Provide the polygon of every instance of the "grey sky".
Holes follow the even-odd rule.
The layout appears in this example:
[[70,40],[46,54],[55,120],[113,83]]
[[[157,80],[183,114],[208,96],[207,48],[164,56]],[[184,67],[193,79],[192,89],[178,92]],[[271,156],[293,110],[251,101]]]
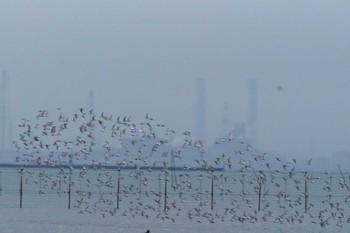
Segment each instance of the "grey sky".
[[[350,29],[350,1],[211,1],[207,0],[189,1],[94,1],[0,0],[0,69],[7,71],[10,79],[12,118],[15,125],[20,117],[32,117],[38,109],[54,109],[59,106],[70,112],[87,105],[89,91],[94,91],[96,109],[115,115],[130,115],[136,120],[141,120],[147,112],[154,116],[157,120],[179,130],[194,130],[195,82],[196,78],[206,78],[206,132],[209,140],[223,133],[223,114],[224,102],[228,103],[231,127],[235,122],[245,122],[247,110],[247,79],[256,78],[259,84],[258,137],[260,148],[280,151],[300,156],[302,152],[328,154],[334,151],[350,150],[350,107],[348,103],[350,96]],[[283,90],[277,91],[276,86],[281,86]]]

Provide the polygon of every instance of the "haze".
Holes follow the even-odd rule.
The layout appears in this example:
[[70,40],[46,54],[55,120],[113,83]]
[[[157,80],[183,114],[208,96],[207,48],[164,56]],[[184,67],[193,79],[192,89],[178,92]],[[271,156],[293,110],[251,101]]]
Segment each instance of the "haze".
[[209,142],[223,135],[224,102],[228,104],[229,129],[237,122],[247,122],[247,81],[255,78],[258,82],[258,119],[257,123],[258,147],[263,150],[275,151],[295,156],[313,156],[328,155],[340,151],[350,151],[350,107],[348,101],[350,97],[350,31],[348,27],[350,20],[350,1],[344,1],[187,1],[90,1],[86,0],[66,1],[31,1],[1,0],[0,5],[0,69],[8,73],[14,137],[20,117],[33,117],[39,109],[53,110],[59,107],[68,112],[77,111],[80,107],[88,106],[89,91],[94,91],[96,110],[115,115],[129,115],[136,120],[141,120],[148,112],[158,121],[179,130],[195,130],[195,83],[198,78],[206,79],[206,137]]

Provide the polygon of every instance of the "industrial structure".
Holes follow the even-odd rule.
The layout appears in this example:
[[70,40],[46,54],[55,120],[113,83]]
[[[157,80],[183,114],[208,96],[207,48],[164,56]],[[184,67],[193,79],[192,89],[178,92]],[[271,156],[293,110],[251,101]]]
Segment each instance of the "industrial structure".
[[230,123],[228,109],[228,103],[226,102],[224,103],[223,116],[223,132],[224,136],[227,136],[229,133],[231,129],[228,127],[230,127],[229,125]]
[[196,80],[196,104],[195,131],[196,138],[205,141],[205,101],[206,103],[205,96],[205,79],[201,78]]
[[0,97],[0,116],[1,120],[0,129],[1,135],[0,146],[0,150],[9,150],[11,146],[12,136],[11,119],[10,108],[9,87],[8,76],[6,72],[2,70],[1,75],[1,79],[0,88],[1,92]]
[[247,124],[247,136],[253,146],[257,147],[257,117],[258,119],[257,112],[258,112],[257,107],[257,98],[258,100],[257,94],[258,88],[258,84],[256,79],[249,79],[248,82],[248,95]]

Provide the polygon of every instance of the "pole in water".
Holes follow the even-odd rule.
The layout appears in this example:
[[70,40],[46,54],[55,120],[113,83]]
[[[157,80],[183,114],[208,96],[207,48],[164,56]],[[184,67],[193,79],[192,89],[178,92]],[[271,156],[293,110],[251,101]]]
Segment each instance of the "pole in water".
[[23,194],[23,174],[21,169],[20,176],[20,208],[22,208]]
[[120,197],[120,177],[118,177],[117,190],[117,209],[119,209]]
[[167,171],[165,171],[165,180],[164,195],[164,210],[168,209],[167,208]]
[[2,196],[2,171],[0,171],[0,196]]
[[308,181],[307,183],[308,179],[307,175],[305,175],[305,194],[304,192],[305,198],[305,212],[307,212],[308,206]]
[[71,180],[72,172],[72,168],[70,168],[69,180],[68,189],[68,209],[70,209],[71,205],[71,188],[72,184]]
[[284,200],[286,203],[287,197],[287,178],[284,178],[284,187],[285,185],[284,190],[285,188],[284,196]]
[[211,210],[213,210],[214,206],[214,175],[212,176],[211,189]]
[[332,203],[332,176],[330,176],[329,180],[330,178],[330,184],[329,182],[330,187],[329,198],[329,203]]
[[260,180],[259,182],[258,197],[258,211],[260,211],[261,205],[261,185],[262,187]]
[[244,180],[245,176],[243,173],[242,178],[242,197],[244,202],[245,200],[245,182],[244,184],[245,180],[245,178]]

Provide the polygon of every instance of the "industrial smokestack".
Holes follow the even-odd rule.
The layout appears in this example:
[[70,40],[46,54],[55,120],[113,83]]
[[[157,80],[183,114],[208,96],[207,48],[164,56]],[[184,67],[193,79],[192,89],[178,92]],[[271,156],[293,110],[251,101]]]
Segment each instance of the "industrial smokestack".
[[229,120],[228,107],[228,103],[226,102],[224,102],[223,117],[223,135],[224,137],[228,136],[229,130],[229,125],[230,121]]
[[196,138],[205,141],[205,79],[201,78],[196,80],[196,119],[195,125],[196,123],[195,131]]
[[8,82],[7,73],[3,70],[1,73],[1,83],[0,90],[1,88],[0,103],[0,108],[1,126],[0,124],[1,130],[0,128],[1,134],[1,140],[0,149],[2,150],[6,150],[10,148],[10,144],[12,140],[12,129],[11,124],[10,105],[8,89]]
[[247,135],[252,145],[256,147],[257,145],[257,91],[258,87],[257,80],[255,79],[249,79],[248,82],[248,106],[247,127]]

